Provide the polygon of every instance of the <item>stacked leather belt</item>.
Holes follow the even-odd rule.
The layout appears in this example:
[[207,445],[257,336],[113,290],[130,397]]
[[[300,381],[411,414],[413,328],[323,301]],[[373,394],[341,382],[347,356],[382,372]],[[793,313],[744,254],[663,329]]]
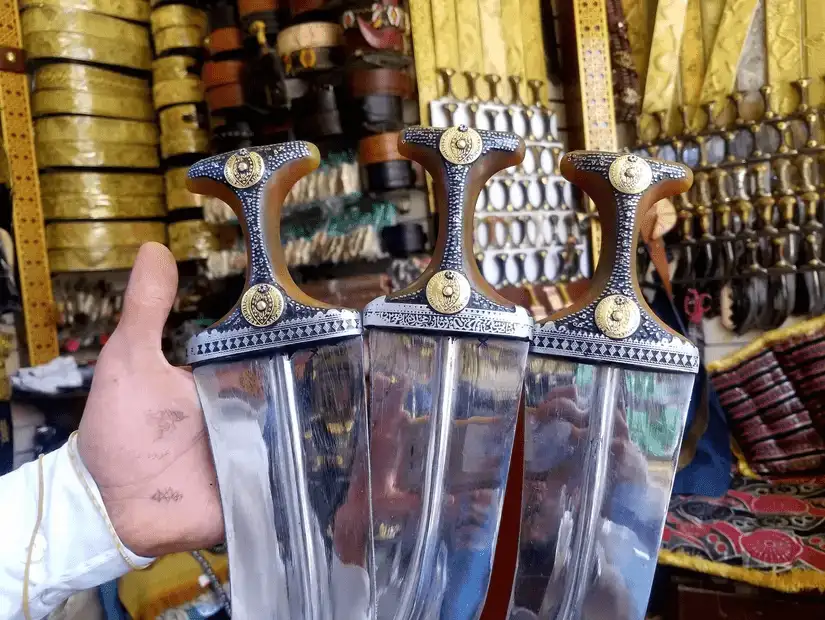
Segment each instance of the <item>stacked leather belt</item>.
[[364,170],[365,186],[372,192],[380,193],[411,188],[416,183],[411,160],[405,158],[398,152],[397,145],[399,132],[387,132],[370,136],[362,139],[359,144],[359,160]]
[[[185,185],[186,171],[190,165],[210,152],[210,138],[206,102],[210,96],[201,78],[203,48],[207,41],[207,14],[199,8],[179,2],[157,2],[151,13],[151,27],[156,58],[153,63],[153,88],[154,102],[160,128],[160,153],[165,166],[164,183],[166,192],[167,228],[170,249],[178,261],[206,258],[210,249],[217,243],[217,235],[203,219],[203,197],[189,192]],[[232,43],[219,37],[218,43]]]
[[347,107],[350,124],[363,135],[393,131],[398,131],[404,127],[404,108],[413,97],[414,87],[411,75],[403,69],[383,68],[355,68],[348,73],[347,80],[351,101]]
[[149,24],[150,8],[148,0],[23,0],[20,4],[24,43],[33,73],[32,110],[43,207],[50,267],[53,272],[129,269],[142,242],[167,240],[164,219],[166,212],[158,155],[159,133],[155,120],[148,72],[151,67],[152,51]]
[[[277,48],[290,84],[288,88],[295,94],[292,103],[294,132],[297,138],[323,143],[337,140],[344,133],[342,116],[340,108],[344,100],[345,91],[341,71],[346,58],[343,42],[343,31],[339,24],[327,21],[308,21],[285,28],[278,36]],[[292,2],[293,16],[297,8],[302,16],[314,17],[313,10],[304,3]]]
[[151,27],[155,53],[156,57],[162,57],[180,54],[199,54],[207,33],[207,17],[204,11],[189,5],[174,3],[156,7],[151,10]]
[[166,4],[155,8],[151,11],[151,25],[156,58],[153,64],[153,91],[155,107],[158,113],[161,130],[160,138],[161,156],[167,164],[178,165],[190,163],[209,152],[209,138],[207,118],[203,104],[204,90],[200,78],[200,56],[207,29],[207,17],[205,12],[186,4]]

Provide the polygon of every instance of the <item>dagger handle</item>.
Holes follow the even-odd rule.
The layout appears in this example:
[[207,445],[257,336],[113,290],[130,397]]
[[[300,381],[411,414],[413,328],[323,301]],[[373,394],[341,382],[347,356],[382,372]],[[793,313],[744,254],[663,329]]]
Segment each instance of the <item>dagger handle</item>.
[[636,300],[655,321],[657,316],[647,306],[639,285],[636,264],[640,221],[659,200],[681,194],[691,187],[693,179],[692,171],[684,165],[644,158],[628,154],[577,151],[566,154],[561,163],[562,175],[591,197],[597,206],[602,232],[600,258],[588,291],[571,306],[549,317],[548,322],[577,313],[605,294],[617,294]]
[[436,244],[431,262],[423,274],[405,290],[387,296],[388,300],[405,297],[423,290],[434,274],[448,270],[459,272],[467,278],[472,291],[503,307],[513,308],[514,304],[499,295],[481,274],[473,252],[474,213],[479,194],[488,180],[499,171],[522,162],[526,149],[524,141],[514,133],[478,130],[463,125],[444,129],[409,127],[399,137],[399,153],[421,164],[432,176],[438,224]]
[[291,300],[310,307],[329,308],[326,304],[309,296],[298,288],[289,273],[280,233],[281,215],[284,199],[296,182],[318,167],[320,160],[318,149],[312,143],[297,141],[277,145],[237,150],[199,161],[189,169],[187,185],[192,192],[216,197],[229,205],[237,215],[246,243],[247,259],[247,274],[244,292],[259,284],[277,285],[284,297],[284,306]]

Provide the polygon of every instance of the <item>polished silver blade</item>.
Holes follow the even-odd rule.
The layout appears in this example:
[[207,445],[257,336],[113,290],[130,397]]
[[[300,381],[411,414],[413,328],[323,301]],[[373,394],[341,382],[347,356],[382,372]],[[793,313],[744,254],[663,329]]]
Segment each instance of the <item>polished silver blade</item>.
[[372,329],[369,336],[371,434],[370,445],[373,492],[373,526],[376,549],[377,619],[382,620],[472,620],[481,614],[489,582],[511,454],[528,345],[526,341],[441,335],[409,334]]
[[195,368],[194,373],[207,424],[221,494],[229,554],[233,619],[366,620],[372,604],[370,587],[369,478],[361,338],[352,338],[336,344],[234,362],[207,365]]
[[532,616],[539,619],[568,620],[603,617],[637,620],[643,618],[648,600],[694,378],[694,374],[644,370],[605,364],[593,365],[530,354],[528,361],[525,398],[525,481],[519,558],[510,619]]

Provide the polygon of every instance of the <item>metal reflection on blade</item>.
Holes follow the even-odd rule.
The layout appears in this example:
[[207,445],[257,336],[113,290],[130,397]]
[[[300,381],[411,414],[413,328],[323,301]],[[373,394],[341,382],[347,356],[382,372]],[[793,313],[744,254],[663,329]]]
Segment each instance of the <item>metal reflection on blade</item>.
[[249,266],[243,295],[225,317],[189,341],[188,353],[204,412],[218,479],[229,554],[232,613],[234,620],[366,620],[372,616],[373,598],[369,455],[360,314],[353,310],[332,307],[305,294],[290,278],[279,236],[282,199],[299,178],[317,167],[320,157],[318,149],[308,143],[294,142],[273,146],[246,149],[205,159],[189,168],[189,190],[219,197],[235,209],[245,235]]
[[662,530],[693,379],[691,374],[650,372],[535,357],[529,360],[525,397],[525,490],[520,559],[511,617],[566,619],[613,617],[631,619],[643,616],[653,575]]
[[[357,339],[308,351],[194,369],[217,469],[230,551],[234,618],[302,618],[314,620],[348,620],[370,617],[369,558],[371,552],[369,530],[368,466],[363,428],[365,417],[361,366],[351,362],[361,343]],[[328,379],[329,394],[318,391],[313,382],[322,375]],[[289,403],[298,416],[284,416],[282,407]]]
[[446,620],[464,620],[479,616],[490,576],[515,429],[527,342],[373,331],[369,339],[371,367],[371,457],[373,477],[373,520],[376,548],[377,618],[390,620],[439,618]]
[[375,299],[364,309],[363,320],[368,330],[370,373],[370,448],[373,477],[373,526],[376,549],[376,608],[378,620],[474,620],[480,616],[487,595],[524,376],[527,349],[533,322],[526,310],[499,295],[483,278],[474,257],[471,231],[475,204],[486,181],[498,171],[522,162],[526,146],[517,135],[458,126],[445,129],[409,127],[399,136],[399,153],[422,164],[433,177],[439,229],[431,264],[408,288]]
[[629,155],[575,151],[561,161],[562,174],[596,200],[603,232],[600,260],[588,291],[568,309],[557,313],[535,327],[530,348],[525,393],[525,468],[520,547],[509,620],[593,620],[602,618],[640,620],[645,615],[681,439],[699,359],[696,347],[657,318],[639,291],[636,268],[637,214],[660,199],[689,189],[692,175],[686,167]]

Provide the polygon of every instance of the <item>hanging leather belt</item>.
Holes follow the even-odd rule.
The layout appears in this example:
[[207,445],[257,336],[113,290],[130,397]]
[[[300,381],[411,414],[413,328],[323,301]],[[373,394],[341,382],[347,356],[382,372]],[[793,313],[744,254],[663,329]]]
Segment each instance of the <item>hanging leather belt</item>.
[[306,48],[281,56],[286,76],[298,76],[307,72],[332,70],[343,65],[347,56],[343,47],[322,47],[318,48]]
[[161,82],[156,82],[153,86],[153,94],[154,106],[156,110],[161,110],[169,106],[190,103],[199,103],[204,101],[204,91],[202,82],[197,76],[191,76],[184,79]]
[[400,130],[404,125],[404,100],[412,97],[414,88],[410,75],[398,69],[379,68],[377,69],[361,69],[351,72],[348,76],[349,91],[353,100],[347,107],[348,121],[368,134]]
[[35,133],[39,142],[52,142],[64,140],[71,140],[88,141],[100,143],[111,143],[156,146],[159,142],[158,129],[155,123],[74,115],[65,116],[51,116],[38,119],[34,121]]
[[244,69],[244,63],[239,60],[224,60],[220,61],[209,61],[204,64],[201,74],[204,85],[207,90],[211,89],[218,86],[241,83]]
[[166,202],[167,208],[170,212],[176,210],[196,208],[203,208],[204,196],[190,192],[187,188],[186,183],[186,176],[188,171],[188,167],[180,167],[167,170],[164,176],[166,192]]
[[161,131],[161,155],[164,160],[180,155],[189,154],[205,154],[209,152],[209,135],[207,130],[206,115],[194,104],[184,104],[169,107],[159,112],[159,120]]
[[217,59],[223,55],[235,52],[241,52],[243,49],[243,33],[237,26],[229,26],[222,28],[215,29],[208,35],[207,46],[210,57]]
[[241,60],[222,60],[220,61],[210,61],[204,64],[202,76],[206,92],[206,100],[209,110],[213,113],[232,108],[239,108],[245,105],[246,100],[243,86],[244,64]]
[[172,4],[153,9],[151,13],[150,20],[152,33],[155,37],[163,30],[172,27],[196,27],[205,35],[207,28],[207,16],[205,12],[199,9],[183,4]]
[[82,10],[142,23],[148,23],[150,16],[150,3],[146,0],[130,0],[126,1],[118,0],[19,0],[19,5],[21,10],[37,6],[57,7],[63,10],[71,9]]
[[204,29],[199,26],[188,25],[190,26],[174,26],[162,29],[154,35],[154,41],[155,53],[159,56],[170,55],[176,53],[184,53],[190,50],[200,50],[203,44],[206,35]]
[[220,153],[252,146],[255,135],[249,123],[242,119],[229,118],[220,126],[213,129],[213,144],[216,152]]
[[150,46],[133,45],[107,38],[71,32],[37,32],[23,35],[24,45],[30,60],[47,59],[57,59],[81,61],[147,71],[151,68],[152,53]]
[[338,24],[326,22],[309,22],[285,28],[277,37],[277,50],[280,56],[290,55],[294,52],[309,48],[338,47],[342,45],[342,29]]
[[40,175],[40,186],[42,194],[56,195],[77,193],[122,196],[164,196],[163,180],[158,174],[136,173],[74,172],[48,172]]
[[110,248],[71,248],[48,250],[49,269],[53,273],[124,270],[132,267],[137,256],[140,246],[119,246]]
[[92,222],[52,223],[47,225],[45,231],[47,245],[49,249],[82,248],[105,248],[121,246],[132,246],[151,241],[162,243],[166,243],[166,225],[161,222],[132,221],[128,222]]
[[363,167],[366,174],[367,190],[374,192],[382,192],[409,188],[414,185],[415,179],[410,160],[406,159],[397,150],[398,132],[388,132],[364,138],[359,142],[359,162]]
[[102,194],[64,194],[56,195],[41,193],[41,201],[44,218],[48,220],[94,220],[158,218],[166,215],[167,207],[163,196],[114,196]]
[[269,35],[277,35],[279,30],[278,10],[279,4],[277,0],[239,0],[238,5],[238,11],[240,18],[241,26],[244,31],[257,37]]
[[104,117],[150,121],[155,119],[155,113],[150,96],[131,97],[115,94],[109,95],[61,89],[43,90],[37,89],[32,95],[31,105],[33,117],[55,114],[81,114]]
[[308,93],[293,103],[295,135],[308,140],[322,139],[343,134],[342,121],[337,102],[340,98],[336,88],[330,84],[314,84],[309,87]]
[[67,167],[137,168],[150,169],[156,168],[160,165],[156,146],[143,146],[131,144],[102,143],[98,142],[74,140],[42,141],[37,138],[35,142],[38,168]]
[[149,80],[125,75],[116,71],[74,63],[54,63],[37,68],[33,75],[33,85],[35,91],[62,89],[81,92],[100,93],[112,96],[117,95],[149,99],[150,91]]
[[45,219],[121,219],[162,217],[166,211],[163,193],[163,185],[161,175],[87,172],[48,172],[40,175],[41,198]]
[[241,84],[228,84],[212,88],[206,91],[206,102],[210,112],[215,113],[222,112],[228,109],[244,107],[245,101],[245,95],[244,90]]
[[49,6],[33,6],[24,10],[20,17],[23,36],[39,33],[71,33],[119,42],[122,45],[145,48],[149,48],[150,44],[149,33],[145,26],[133,23],[117,18],[86,11]]
[[48,248],[49,267],[52,272],[65,272],[131,268],[141,244],[151,241],[166,244],[166,225],[160,222],[131,221],[133,222],[98,222],[54,223],[46,225],[46,240]]
[[290,12],[293,18],[306,13],[323,10],[325,6],[324,0],[290,0],[289,2]]
[[200,219],[194,219],[172,223],[168,225],[169,247],[177,261],[183,261],[207,258],[210,253],[235,247],[238,231],[236,226],[212,224]]
[[184,79],[191,77],[200,77],[199,67],[199,63],[194,57],[183,55],[175,55],[162,58],[155,59],[152,65],[152,73],[153,83],[172,81]]

